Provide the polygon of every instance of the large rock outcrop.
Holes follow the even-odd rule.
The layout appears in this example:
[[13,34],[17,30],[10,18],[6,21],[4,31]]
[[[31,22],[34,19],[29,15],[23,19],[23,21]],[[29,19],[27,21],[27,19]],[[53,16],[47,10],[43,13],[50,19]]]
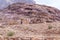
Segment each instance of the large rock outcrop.
[[[43,5],[31,4],[17,3],[10,5],[6,8],[4,10],[0,10],[0,40],[60,40],[60,21],[59,23],[60,19],[60,10],[57,9],[53,7]],[[12,32],[12,36],[11,34]],[[58,21],[58,22],[57,23],[57,21]],[[44,23],[45,22],[47,23]],[[52,23],[51,24],[51,22],[52,22]],[[39,25],[39,23],[40,23],[40,24]],[[22,26],[22,24],[23,24],[23,25]]]
[[[8,22],[15,24],[13,23],[15,22],[19,24],[29,24],[42,23],[46,22],[49,23],[53,22],[60,21],[60,10],[57,9],[53,7],[42,5],[35,4],[31,4],[19,3],[15,3],[11,5],[10,5],[2,11],[2,14],[5,16],[3,16],[5,20],[4,21],[6,20],[6,22],[10,23]],[[9,19],[9,22],[8,21]],[[13,21],[14,22],[12,22],[12,21]],[[10,21],[11,21],[11,22],[10,22]]]

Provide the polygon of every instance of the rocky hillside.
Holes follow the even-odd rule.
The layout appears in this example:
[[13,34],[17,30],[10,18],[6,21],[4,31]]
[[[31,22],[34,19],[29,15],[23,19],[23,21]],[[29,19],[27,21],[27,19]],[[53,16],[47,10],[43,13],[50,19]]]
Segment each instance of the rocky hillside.
[[0,11],[0,40],[60,40],[60,21],[59,23],[60,19],[60,10],[57,9],[53,7],[43,5],[31,4],[17,3],[10,5],[6,8]]
[[[31,4],[19,3],[15,3],[11,5],[10,5],[2,11],[0,16],[3,15],[4,15],[3,18],[4,20],[2,21],[6,21],[8,23],[10,23],[10,21],[14,23],[15,25],[14,21],[15,22],[18,24],[34,24],[48,22],[49,23],[53,22],[60,21],[60,10],[57,9],[53,7],[43,5]],[[8,22],[8,20],[9,20],[9,21]],[[6,24],[7,23],[5,23],[5,24]]]

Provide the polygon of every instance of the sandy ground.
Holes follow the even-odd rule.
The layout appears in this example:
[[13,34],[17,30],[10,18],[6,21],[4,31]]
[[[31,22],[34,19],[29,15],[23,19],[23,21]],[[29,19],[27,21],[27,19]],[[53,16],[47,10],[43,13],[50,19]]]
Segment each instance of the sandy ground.
[[60,36],[60,22],[55,22],[53,23],[46,23],[34,24],[24,24],[12,25],[0,25],[0,35],[5,36],[7,36],[7,34],[9,31],[13,31],[15,34],[12,36],[19,36],[17,37],[26,36],[37,36],[38,37],[45,36],[43,37],[47,36],[45,37],[51,36],[55,36],[53,37],[58,36]]

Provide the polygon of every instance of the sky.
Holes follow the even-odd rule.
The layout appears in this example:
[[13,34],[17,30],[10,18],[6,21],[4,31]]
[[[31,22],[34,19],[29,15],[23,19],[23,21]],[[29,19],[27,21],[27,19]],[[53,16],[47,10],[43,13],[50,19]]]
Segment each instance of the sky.
[[[59,10],[60,8],[60,0],[34,0],[37,4],[46,5],[58,8]],[[13,3],[13,0],[0,0],[0,6],[2,4],[1,8],[2,7],[3,7],[9,3],[11,3],[9,4]],[[6,2],[8,3],[3,3]]]
[[0,0],[0,9],[4,9],[5,8],[10,4],[18,2],[23,3],[30,3],[28,4],[32,3],[36,3],[35,2],[34,0]]
[[50,6],[60,9],[60,0],[35,0],[37,4],[41,4]]

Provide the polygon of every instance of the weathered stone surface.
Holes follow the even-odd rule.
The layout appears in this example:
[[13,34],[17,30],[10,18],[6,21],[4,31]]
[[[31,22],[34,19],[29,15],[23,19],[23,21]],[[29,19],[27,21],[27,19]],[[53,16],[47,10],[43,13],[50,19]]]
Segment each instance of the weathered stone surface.
[[[17,22],[18,20],[18,24],[20,22],[22,24],[36,24],[34,23],[38,24],[36,23],[42,23],[46,22],[49,23],[57,21],[60,21],[60,10],[57,9],[53,7],[43,5],[31,4],[17,3],[10,5],[2,11],[2,14],[4,14],[4,18],[8,19],[5,21],[11,20],[11,19],[16,21]],[[20,20],[22,21],[19,21]]]
[[[16,3],[8,6],[7,8],[4,9],[4,10],[0,11],[0,34],[1,36],[7,36],[7,34],[9,31],[14,31],[16,33],[13,35],[15,38],[12,37],[12,38],[8,38],[9,37],[5,38],[5,40],[60,40],[60,22],[59,21],[60,21],[60,10],[57,9],[52,7],[46,6],[45,5],[36,5],[36,4],[24,4],[24,3]],[[4,40],[4,37],[0,38],[0,40]],[[27,36],[27,38],[24,38],[25,36]],[[51,39],[50,36],[52,36]],[[55,36],[58,38],[55,38]],[[16,35],[17,37],[15,37]],[[21,36],[22,38],[20,38]],[[17,38],[17,37],[19,37]],[[38,23],[39,23],[39,24]],[[23,25],[22,25],[23,24]],[[23,36],[23,37],[22,37]],[[30,38],[29,37],[30,37]],[[40,38],[41,37],[41,38]]]
[[25,37],[21,38],[20,37],[16,38],[18,37],[12,38],[8,38],[10,37],[4,38],[5,37],[1,38],[0,39],[1,40],[60,40],[60,37],[37,37],[39,38],[34,37],[30,37],[24,38]]

